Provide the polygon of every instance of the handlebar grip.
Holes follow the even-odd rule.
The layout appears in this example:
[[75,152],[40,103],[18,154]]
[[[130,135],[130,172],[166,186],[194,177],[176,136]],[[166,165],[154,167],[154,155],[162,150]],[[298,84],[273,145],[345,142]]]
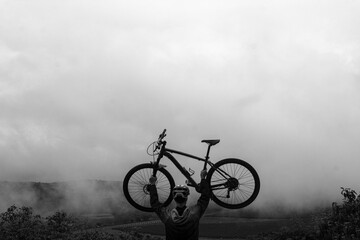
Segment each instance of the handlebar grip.
[[165,132],[166,134],[166,129],[164,129],[162,133],[159,135],[159,139],[161,139],[165,137],[166,136]]

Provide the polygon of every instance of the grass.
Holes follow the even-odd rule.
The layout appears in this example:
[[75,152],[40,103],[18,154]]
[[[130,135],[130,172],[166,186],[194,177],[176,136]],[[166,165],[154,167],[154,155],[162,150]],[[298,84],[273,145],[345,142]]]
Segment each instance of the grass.
[[[201,236],[205,237],[214,238],[243,238],[250,235],[254,235],[262,232],[266,232],[278,230],[285,226],[290,227],[291,223],[286,219],[243,219],[220,217],[204,217],[201,221],[200,226],[200,230]],[[141,225],[128,228],[125,228],[129,231],[134,231],[156,235],[165,235],[163,223],[155,223],[153,224]],[[124,228],[118,227],[114,229],[124,230]]]

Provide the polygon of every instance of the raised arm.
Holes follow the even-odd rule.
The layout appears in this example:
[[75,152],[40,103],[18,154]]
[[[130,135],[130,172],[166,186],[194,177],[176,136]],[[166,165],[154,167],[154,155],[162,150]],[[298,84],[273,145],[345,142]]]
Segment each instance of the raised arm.
[[206,180],[207,171],[206,170],[202,170],[200,174],[201,178],[200,187],[201,196],[200,197],[198,200],[197,205],[199,207],[199,211],[200,217],[203,215],[209,203],[211,195],[210,189],[210,185],[209,184]]
[[158,195],[156,185],[157,178],[152,176],[149,180],[149,187],[148,189],[150,193],[150,204],[153,209],[160,219],[161,221],[165,223],[166,219],[167,221],[168,216],[166,208],[160,203],[158,199]]

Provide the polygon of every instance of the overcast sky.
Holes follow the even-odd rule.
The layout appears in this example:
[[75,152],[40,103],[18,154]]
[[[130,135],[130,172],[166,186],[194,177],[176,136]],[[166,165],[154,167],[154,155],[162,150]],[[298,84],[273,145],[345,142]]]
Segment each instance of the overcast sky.
[[227,157],[237,157],[246,160],[258,170],[262,183],[261,196],[273,193],[279,198],[309,194],[338,195],[341,186],[358,189],[360,162],[360,27],[360,2],[351,0],[301,1],[119,1],[59,0],[10,1],[0,0],[0,180],[17,181],[56,181],[74,179],[92,179],[121,180],[131,167],[152,160],[146,154],[146,148],[164,128],[168,129],[168,146],[201,156],[205,155],[205,145],[199,141],[208,138],[218,138],[222,140],[213,150],[212,161]]

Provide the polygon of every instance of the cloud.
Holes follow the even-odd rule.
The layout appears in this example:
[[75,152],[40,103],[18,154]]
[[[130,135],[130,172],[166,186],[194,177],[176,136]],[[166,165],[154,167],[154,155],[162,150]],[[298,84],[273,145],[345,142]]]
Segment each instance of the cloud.
[[[222,143],[213,149],[213,159],[237,156],[251,162],[258,170],[264,184],[259,201],[264,202],[286,194],[290,202],[303,194],[297,189],[307,189],[310,195],[321,190],[336,194],[340,186],[356,187],[359,129],[360,108],[359,103],[359,31],[356,27],[359,5],[355,2],[272,1],[244,2],[230,1],[225,4],[216,1],[175,3],[167,1],[139,2],[109,1],[102,3],[91,1],[65,1],[59,2],[37,1],[32,3],[2,2],[0,13],[0,155],[2,163],[0,174],[2,180],[23,181],[52,181],[68,179],[92,179],[121,180],[131,166],[152,160],[145,155],[146,146],[165,128],[169,130],[168,139],[171,146],[201,156],[205,150],[200,141],[205,138],[220,138]],[[192,162],[184,160],[185,165]]]

